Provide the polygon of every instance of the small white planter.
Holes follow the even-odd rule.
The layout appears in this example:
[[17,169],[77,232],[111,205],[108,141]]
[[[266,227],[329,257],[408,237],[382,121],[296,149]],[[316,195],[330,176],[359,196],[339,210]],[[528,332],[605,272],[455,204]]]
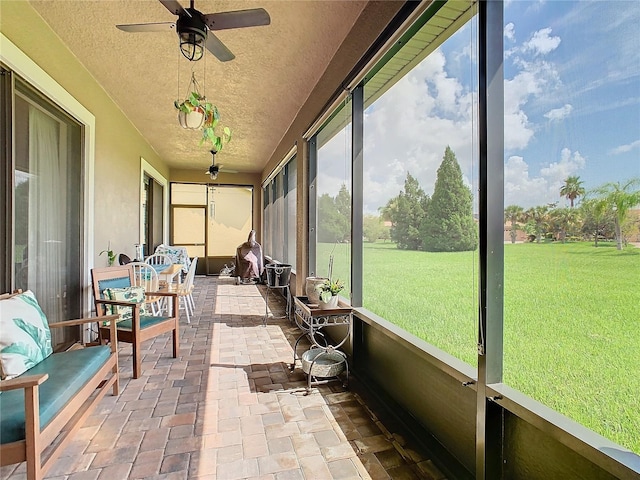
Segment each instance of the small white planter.
[[202,126],[204,119],[204,111],[200,109],[196,109],[188,113],[181,111],[178,112],[178,117],[179,123],[182,128],[189,129],[198,129]]
[[337,308],[338,306],[338,296],[336,295],[332,295],[328,302],[323,302],[321,298],[319,300],[318,304],[320,309],[324,310],[325,309],[330,309]]

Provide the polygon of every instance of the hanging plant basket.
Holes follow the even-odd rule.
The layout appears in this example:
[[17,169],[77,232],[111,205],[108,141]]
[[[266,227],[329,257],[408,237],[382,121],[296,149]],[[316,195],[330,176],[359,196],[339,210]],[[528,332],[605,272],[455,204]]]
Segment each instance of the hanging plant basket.
[[193,73],[192,78],[189,86],[191,91],[185,100],[175,100],[174,105],[178,112],[178,122],[182,128],[189,129],[202,130],[200,145],[209,142],[215,151],[219,152],[226,143],[231,140],[231,130],[227,127],[219,126],[220,116],[217,107],[210,102],[208,102],[204,96],[199,93],[198,84]]
[[180,110],[178,113],[178,120],[181,127],[187,129],[197,129],[201,128],[204,122],[205,114],[204,109],[198,107],[193,110],[189,112],[187,112]]

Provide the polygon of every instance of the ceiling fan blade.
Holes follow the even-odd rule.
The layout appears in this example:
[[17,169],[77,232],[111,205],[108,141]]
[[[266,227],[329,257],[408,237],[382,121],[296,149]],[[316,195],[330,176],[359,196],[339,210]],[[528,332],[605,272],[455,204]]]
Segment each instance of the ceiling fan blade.
[[203,15],[205,22],[210,30],[218,30],[266,25],[270,25],[270,17],[267,11],[262,8],[216,13]]
[[212,32],[208,32],[207,37],[206,44],[206,48],[217,58],[222,62],[233,60],[235,56]]
[[169,11],[175,15],[186,15],[191,18],[191,13],[184,9],[177,0],[159,0],[161,4],[163,4]]
[[175,22],[162,22],[160,23],[131,24],[116,25],[117,28],[123,31],[131,33],[144,32],[158,32],[170,30],[175,28]]

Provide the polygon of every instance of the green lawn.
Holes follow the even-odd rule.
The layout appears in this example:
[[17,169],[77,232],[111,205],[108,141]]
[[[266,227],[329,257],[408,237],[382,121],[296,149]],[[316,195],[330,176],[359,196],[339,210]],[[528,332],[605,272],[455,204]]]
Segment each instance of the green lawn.
[[[640,249],[631,247],[619,252],[612,243],[601,243],[597,249],[590,243],[565,244],[505,244],[504,379],[506,383],[633,451],[640,453],[640,268]],[[375,243],[364,246],[364,304],[366,308],[471,365],[476,366],[478,252],[436,253],[397,250],[393,244]],[[349,244],[340,244],[334,251],[333,277],[349,278]],[[319,265],[325,264],[333,245],[318,245]]]

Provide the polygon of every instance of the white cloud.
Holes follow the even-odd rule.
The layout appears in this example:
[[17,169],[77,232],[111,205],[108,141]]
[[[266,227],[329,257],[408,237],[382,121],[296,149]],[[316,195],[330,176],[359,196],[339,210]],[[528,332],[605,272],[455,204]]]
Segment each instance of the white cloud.
[[531,40],[513,48],[508,52],[516,71],[512,78],[505,78],[504,86],[505,134],[505,150],[524,150],[534,138],[537,126],[531,120],[527,113],[530,109],[530,104],[545,97],[560,83],[558,71],[556,65],[550,62],[537,58],[537,53],[544,48],[544,36],[539,32],[551,32],[551,29],[542,29],[534,34]]
[[626,153],[627,153],[632,150],[640,148],[640,140],[637,140],[629,144],[621,145],[610,150],[609,154],[616,155]]
[[539,200],[542,192],[548,191],[547,180],[541,177],[533,178],[529,176],[529,167],[522,157],[518,156],[511,156],[505,164],[504,177],[504,202],[505,206],[514,204],[522,206],[524,208],[539,204]]
[[559,121],[569,116],[573,110],[573,106],[569,104],[565,104],[564,106],[556,109],[553,109],[544,114],[544,117],[548,118],[551,121]]
[[552,29],[548,27],[535,32],[529,40],[523,44],[523,49],[526,51],[531,51],[535,56],[548,54],[558,47],[561,41],[560,37],[556,36],[551,36]]
[[563,148],[560,157],[561,157],[559,162],[552,162],[546,167],[540,169],[541,175],[553,179],[555,179],[562,184],[567,177],[574,174],[585,167],[586,162],[584,157],[577,151],[572,153],[570,149],[566,148]]
[[511,41],[515,41],[515,25],[511,22],[509,22],[504,28],[504,37],[507,39]]
[[[438,49],[376,101],[373,107],[366,112],[365,124],[364,179],[364,213],[377,213],[377,209],[402,190],[408,172],[417,179],[427,194],[432,194],[438,168],[448,145],[453,149],[466,179],[472,176],[478,165],[472,166],[472,146],[476,128],[472,119],[477,112],[476,94],[467,90],[457,78],[450,77],[447,73],[445,56]],[[338,175],[331,173],[334,185],[339,182]]]
[[525,208],[537,205],[543,205],[556,202],[562,203],[562,199],[559,194],[560,189],[568,176],[576,174],[585,167],[586,159],[577,151],[573,152],[566,147],[561,151],[559,161],[550,163],[541,169],[538,176],[531,176],[527,162],[520,156],[510,156],[505,163],[504,181],[505,195],[505,205],[517,204]]

